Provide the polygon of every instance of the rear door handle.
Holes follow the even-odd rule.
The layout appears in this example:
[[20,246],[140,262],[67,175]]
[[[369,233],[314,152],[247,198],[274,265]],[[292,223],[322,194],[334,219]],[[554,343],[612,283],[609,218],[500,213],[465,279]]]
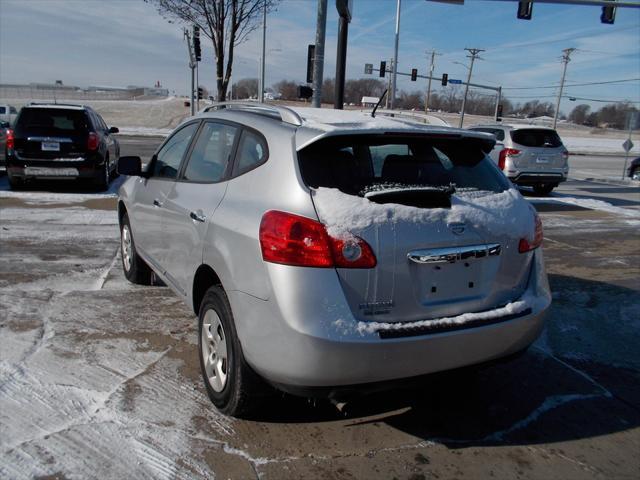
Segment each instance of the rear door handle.
[[162,207],[163,204],[158,199],[154,199],[153,201],[153,205],[156,207]]
[[206,216],[201,213],[203,212],[199,211],[197,212],[191,211],[190,214],[190,218],[193,220],[200,222],[205,222],[206,220]]

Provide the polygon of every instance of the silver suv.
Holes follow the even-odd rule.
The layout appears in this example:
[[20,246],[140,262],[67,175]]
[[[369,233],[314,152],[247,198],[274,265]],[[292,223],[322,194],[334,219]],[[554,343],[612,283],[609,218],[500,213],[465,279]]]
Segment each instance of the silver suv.
[[379,387],[381,383],[489,361],[525,350],[538,336],[551,300],[541,251],[542,227],[534,210],[486,156],[495,142],[489,135],[356,112],[220,103],[183,122],[161,145],[144,171],[139,157],[121,157],[118,171],[131,176],[120,189],[118,206],[124,273],[134,283],[150,283],[152,272],[181,296],[199,317],[199,357],[205,385],[212,402],[224,413],[238,416],[250,408],[266,383],[296,395],[339,397],[345,393]]
[[527,125],[486,124],[469,127],[470,130],[490,133],[496,136],[496,145],[489,155],[515,185],[531,186],[537,194],[547,195],[561,182],[566,181],[569,169],[568,164],[568,153],[556,131],[550,128]]

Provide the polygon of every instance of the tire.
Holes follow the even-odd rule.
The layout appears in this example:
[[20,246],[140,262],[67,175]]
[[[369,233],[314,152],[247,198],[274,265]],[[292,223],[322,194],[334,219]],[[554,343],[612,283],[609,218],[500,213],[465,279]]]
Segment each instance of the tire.
[[554,184],[538,184],[533,186],[533,188],[534,192],[538,195],[549,195],[556,185]]
[[635,167],[630,173],[629,177],[634,180],[640,180],[640,167]]
[[264,389],[264,384],[255,372],[246,364],[238,338],[230,306],[224,290],[219,286],[213,286],[206,293],[201,304],[199,315],[199,338],[198,347],[201,371],[208,396],[219,411],[224,414],[236,417],[240,417],[250,412],[256,405],[256,396]]
[[24,180],[20,178],[16,178],[11,176],[12,175],[8,175],[8,180],[9,186],[11,190],[19,190],[23,188],[24,186]]
[[135,284],[148,285],[152,285],[152,273],[150,268],[140,257],[136,252],[134,240],[131,231],[130,223],[126,212],[121,223],[121,255],[123,268],[125,276],[129,281]]
[[111,174],[109,166],[108,155],[104,162],[104,166],[96,179],[96,186],[99,191],[104,191],[108,190],[111,179]]

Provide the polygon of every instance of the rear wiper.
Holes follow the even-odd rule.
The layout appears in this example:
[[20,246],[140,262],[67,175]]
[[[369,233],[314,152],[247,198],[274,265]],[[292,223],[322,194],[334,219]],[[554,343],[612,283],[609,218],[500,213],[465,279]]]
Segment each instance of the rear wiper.
[[360,196],[368,198],[384,195],[405,193],[430,194],[428,193],[442,194],[449,196],[453,195],[456,191],[456,186],[453,182],[448,185],[433,186],[429,185],[416,185],[394,184],[380,184],[374,185],[365,189],[360,192]]

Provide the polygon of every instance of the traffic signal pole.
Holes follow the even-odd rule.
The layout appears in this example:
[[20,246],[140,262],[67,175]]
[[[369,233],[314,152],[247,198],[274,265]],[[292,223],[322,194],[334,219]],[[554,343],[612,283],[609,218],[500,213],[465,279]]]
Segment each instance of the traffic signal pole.
[[467,81],[465,85],[465,91],[461,111],[459,126],[459,129],[463,127],[464,116],[465,112],[466,102],[471,79],[472,72],[475,58],[478,58],[478,54],[484,50],[480,49],[468,48],[464,48],[472,54],[467,58],[471,58],[471,63],[469,68]]
[[187,41],[188,52],[189,56],[189,67],[191,70],[191,83],[190,104],[190,108],[191,116],[195,115],[195,69],[197,64],[193,50],[192,41],[191,36],[188,29],[184,28],[184,37]]

